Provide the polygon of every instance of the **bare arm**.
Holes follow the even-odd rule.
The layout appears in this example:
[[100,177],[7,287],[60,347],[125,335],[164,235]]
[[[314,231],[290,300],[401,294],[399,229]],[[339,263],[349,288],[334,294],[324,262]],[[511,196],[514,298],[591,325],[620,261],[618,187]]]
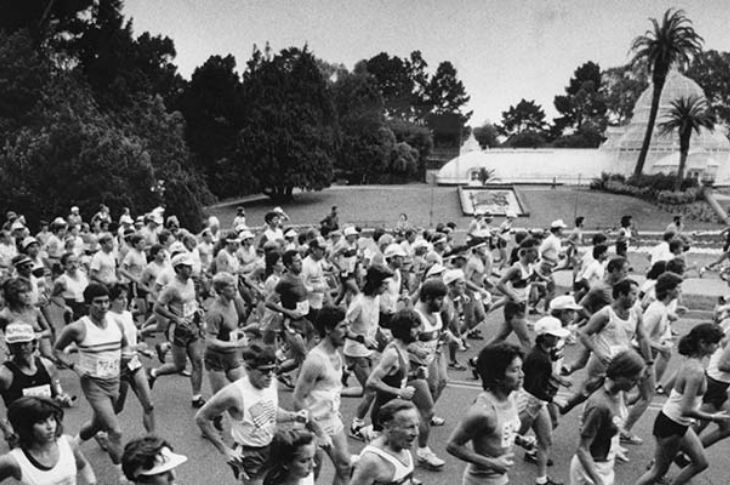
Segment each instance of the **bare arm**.
[[579,337],[584,346],[592,352],[599,358],[605,361],[611,360],[606,356],[601,354],[594,342],[592,336],[602,330],[609,321],[609,318],[606,311],[600,311],[591,316],[588,322],[579,332]]
[[480,436],[494,432],[494,426],[491,424],[494,418],[489,413],[493,411],[475,411],[473,406],[467,414],[465,418],[460,421],[448,440],[446,449],[448,453],[458,458],[463,461],[474,464],[480,467],[494,470],[500,473],[505,473],[511,468],[514,463],[512,459],[513,453],[509,453],[499,457],[487,457],[476,452],[467,444]]
[[71,445],[78,472],[83,478],[88,485],[94,485],[98,482],[92,467],[79,447],[77,442],[74,440],[69,438],[69,442]]
[[228,385],[213,396],[206,403],[195,415],[195,422],[201,430],[204,437],[210,441],[220,453],[226,456],[228,461],[234,460],[236,456],[236,452],[225,443],[213,425],[212,420],[230,409],[243,409],[243,402],[239,401],[240,394],[234,385]]
[[604,483],[600,476],[598,475],[595,467],[595,463],[589,449],[593,439],[589,437],[585,437],[581,436],[580,444],[576,452],[578,459],[591,480],[593,481],[594,485],[604,485]]
[[19,466],[15,459],[8,454],[0,456],[0,481],[4,481],[9,478],[13,478],[19,482],[21,478],[21,471]]
[[75,367],[74,363],[64,351],[64,349],[72,343],[80,343],[85,337],[85,327],[81,321],[78,321],[71,324],[63,329],[54,346],[53,351],[54,356],[57,362],[67,367],[72,368],[78,373],[79,372]]

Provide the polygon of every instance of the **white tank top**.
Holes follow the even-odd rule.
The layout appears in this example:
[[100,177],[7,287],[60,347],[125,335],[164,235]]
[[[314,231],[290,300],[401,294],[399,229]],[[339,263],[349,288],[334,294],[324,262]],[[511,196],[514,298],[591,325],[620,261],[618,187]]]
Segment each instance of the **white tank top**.
[[77,270],[76,274],[76,278],[73,278],[66,273],[61,274],[58,279],[62,280],[65,284],[65,290],[60,294],[64,299],[73,300],[80,303],[84,302],[83,292],[88,285],[88,279],[84,273],[80,270]]
[[[415,310],[420,317],[422,323],[420,329],[422,340],[420,339],[413,343],[419,347],[428,351],[428,356],[424,359],[426,364],[430,364],[434,360],[436,352],[440,343],[440,332],[443,327],[440,311],[432,314],[436,322],[432,324],[430,320],[423,314],[419,310]],[[429,340],[425,340],[427,336]]]
[[600,332],[595,335],[595,343],[605,355],[612,357],[622,351],[630,348],[631,341],[636,331],[637,321],[638,320],[636,307],[632,307],[629,311],[629,317],[626,319],[621,319],[609,305],[601,310],[607,312],[609,320]]
[[257,389],[251,384],[248,375],[231,384],[237,387],[241,394],[241,398],[244,405],[242,420],[231,419],[231,434],[235,442],[245,446],[256,447],[268,446],[272,441],[276,428],[276,419],[278,408],[278,396],[276,380],[272,379],[271,385],[264,389]]
[[68,435],[62,435],[57,441],[59,456],[58,460],[54,466],[49,469],[44,469],[38,468],[37,464],[32,463],[24,451],[20,448],[13,449],[9,453],[17,462],[21,472],[21,484],[26,485],[76,485],[77,481],[77,470],[76,463],[70,443]]
[[329,356],[319,348],[315,347],[310,352],[308,358],[314,357],[319,359],[322,370],[322,374],[305,400],[305,406],[309,411],[312,418],[318,421],[325,421],[331,418],[339,412],[342,386],[341,380],[342,376],[342,358],[338,352],[336,355],[336,362],[334,365]]
[[[662,412],[673,421],[681,425],[687,426],[691,426],[695,423],[695,419],[687,417],[682,413],[682,405],[683,395],[674,389],[672,389],[668,398],[662,408]],[[700,409],[702,395],[698,395],[694,396],[692,406],[693,409]]]
[[100,379],[114,379],[119,377],[122,343],[123,336],[119,326],[114,320],[105,316],[106,328],[101,328],[96,325],[87,316],[81,319],[85,327],[85,339],[78,345],[79,353],[79,368],[87,372],[92,377]]
[[725,349],[722,346],[713,353],[709,360],[708,365],[706,371],[707,376],[718,381],[726,383],[730,383],[730,373],[721,371],[718,367]]
[[386,485],[401,485],[410,484],[414,469],[413,461],[410,451],[406,450],[406,452],[408,459],[408,463],[404,464],[394,456],[384,450],[369,444],[360,452],[360,457],[362,457],[369,452],[379,456],[394,467],[394,472],[392,478]]

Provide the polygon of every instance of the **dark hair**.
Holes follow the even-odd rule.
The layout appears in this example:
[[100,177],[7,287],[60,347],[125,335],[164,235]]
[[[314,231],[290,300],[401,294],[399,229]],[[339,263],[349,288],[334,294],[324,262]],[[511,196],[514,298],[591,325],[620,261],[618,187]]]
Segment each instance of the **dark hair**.
[[523,230],[517,230],[514,235],[514,240],[516,245],[518,246],[529,236],[528,232],[527,232]]
[[110,300],[115,300],[122,295],[129,297],[130,290],[129,286],[125,283],[116,283],[109,286],[108,292]]
[[521,252],[524,249],[529,249],[534,248],[539,246],[537,239],[533,237],[527,237],[520,243],[519,248]]
[[402,411],[409,410],[415,410],[416,408],[412,402],[397,398],[386,403],[379,409],[378,418],[379,424],[384,427],[388,423],[392,422],[394,419],[396,414]]
[[592,245],[596,245],[605,243],[608,239],[606,235],[602,233],[596,233],[592,238]]
[[630,215],[625,215],[621,217],[620,224],[622,228],[628,227],[630,225],[632,218],[632,216]]
[[486,346],[479,354],[477,360],[477,371],[482,381],[483,390],[495,389],[504,378],[507,367],[518,357],[522,359],[524,354],[521,348],[511,343],[502,342],[497,344]]
[[618,299],[621,295],[628,295],[631,290],[632,286],[638,286],[638,283],[634,280],[629,278],[625,278],[620,281],[616,283],[613,287],[612,295],[614,299]]
[[269,277],[274,272],[274,267],[279,260],[282,259],[282,255],[279,251],[273,250],[265,253],[265,277]]
[[675,236],[676,235],[675,232],[671,231],[666,231],[663,235],[662,237],[663,241],[668,242],[670,242]]
[[606,370],[606,377],[613,379],[621,377],[628,377],[636,375],[644,370],[645,366],[645,361],[636,351],[629,349],[617,353],[611,360]]
[[673,254],[674,254],[679,250],[683,249],[684,245],[683,241],[679,239],[674,239],[669,242],[669,251]]
[[430,278],[423,283],[421,287],[420,292],[419,298],[422,303],[430,299],[434,299],[446,296],[448,290],[445,284],[440,279]]
[[129,237],[129,245],[134,246],[140,242],[144,240],[144,237],[139,234],[135,233],[130,236]]
[[608,246],[604,244],[598,244],[592,247],[592,254],[593,258],[597,260],[602,254],[607,253],[608,249]]
[[655,287],[655,292],[657,300],[663,300],[666,296],[668,291],[672,290],[681,285],[683,281],[682,277],[675,273],[669,272],[665,272],[658,277]]
[[369,267],[366,272],[365,283],[361,292],[367,296],[373,296],[377,290],[387,278],[392,277],[393,273],[388,269],[381,266],[375,265]]
[[675,257],[667,262],[666,271],[672,272],[680,275],[680,276],[684,274],[686,267],[685,261],[681,258]]
[[265,214],[264,219],[265,223],[268,224],[275,218],[273,217],[278,217],[280,216],[278,212],[270,211]]
[[610,259],[605,270],[610,273],[620,269],[625,265],[627,261],[625,257],[619,256]]
[[285,251],[282,256],[282,261],[285,267],[289,268],[295,258],[299,254],[298,250],[294,249],[290,249],[290,250]]
[[51,399],[43,397],[27,396],[18,399],[9,406],[7,414],[8,419],[18,437],[20,446],[26,448],[33,444],[34,438],[33,427],[36,423],[44,421],[49,417],[53,416],[57,423],[56,438],[60,437],[63,433],[63,428],[62,423],[64,415],[63,409]]
[[667,261],[657,261],[650,269],[646,274],[647,279],[656,280],[661,274],[665,273]]
[[20,306],[21,302],[19,297],[19,293],[31,291],[31,285],[29,281],[24,278],[17,277],[19,278],[12,278],[5,281],[3,285],[4,295],[5,300],[8,307],[13,308]]
[[396,312],[391,319],[389,324],[389,328],[393,337],[402,341],[408,341],[410,337],[411,329],[420,326],[421,321],[419,316],[413,309],[405,308]]
[[314,436],[309,430],[298,428],[290,428],[277,431],[271,443],[271,451],[270,455],[271,459],[270,468],[263,481],[263,485],[278,485],[284,482],[289,472],[289,466],[294,460],[297,454],[301,448],[314,442]]
[[316,327],[318,332],[321,337],[325,337],[329,331],[336,327],[341,322],[345,319],[346,313],[341,307],[332,305],[325,305],[319,312],[316,321]]
[[690,332],[679,340],[678,347],[678,351],[681,355],[688,356],[697,355],[700,349],[700,342],[715,344],[720,342],[724,336],[724,333],[719,326],[713,323],[700,323],[692,328]]
[[579,227],[585,220],[585,217],[583,216],[579,216],[575,218],[575,227]]
[[520,314],[525,315],[525,309],[524,305],[509,300],[505,302],[503,313],[506,322],[508,322],[514,318],[515,316]]
[[64,266],[66,265],[69,258],[71,257],[75,257],[77,255],[71,252],[66,252],[61,256],[60,261],[61,265]]
[[102,284],[96,283],[90,283],[84,290],[83,294],[85,303],[91,304],[95,298],[103,296],[108,296],[109,292],[106,286]]
[[142,437],[132,439],[125,445],[122,457],[122,469],[125,476],[130,480],[135,480],[139,478],[135,474],[140,471],[149,470],[153,469],[156,463],[158,456],[163,448],[168,448],[172,451],[172,446],[165,440],[153,435],[147,435]]
[[154,258],[158,253],[164,249],[164,248],[165,247],[160,244],[155,244],[150,247],[149,251],[150,257]]
[[276,361],[276,354],[274,348],[270,346],[257,343],[253,343],[245,348],[242,353],[242,357],[246,364],[254,368],[264,365],[274,364]]

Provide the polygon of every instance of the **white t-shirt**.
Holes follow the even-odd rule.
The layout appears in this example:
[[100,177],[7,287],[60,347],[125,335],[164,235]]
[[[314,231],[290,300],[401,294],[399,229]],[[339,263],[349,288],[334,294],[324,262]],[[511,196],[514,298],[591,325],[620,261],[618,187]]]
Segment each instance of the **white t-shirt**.
[[97,278],[106,285],[109,285],[117,282],[116,269],[116,259],[113,252],[108,253],[104,251],[98,251],[93,255],[90,265],[90,271],[97,271]]

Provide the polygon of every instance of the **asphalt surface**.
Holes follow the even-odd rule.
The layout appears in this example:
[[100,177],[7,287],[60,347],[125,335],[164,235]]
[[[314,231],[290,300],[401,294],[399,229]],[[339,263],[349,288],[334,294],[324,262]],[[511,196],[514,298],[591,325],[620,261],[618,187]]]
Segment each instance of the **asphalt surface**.
[[[171,376],[158,379],[154,391],[157,420],[157,433],[169,440],[177,451],[187,455],[190,460],[178,468],[178,483],[188,485],[236,483],[224,461],[210,443],[203,439],[193,419],[196,410],[191,407],[189,379],[181,376]],[[478,383],[472,379],[469,371],[450,371],[450,382],[436,408],[436,414],[446,419],[445,426],[433,429],[430,446],[447,463],[439,473],[417,468],[416,477],[426,484],[459,483],[465,464],[446,453],[445,446],[453,427],[480,391]],[[654,447],[651,431],[653,421],[665,398],[657,397],[633,431],[646,440],[642,446],[629,446],[630,463],[617,465],[616,485],[634,483],[652,458]],[[562,419],[554,434],[553,459],[556,465],[548,470],[553,479],[568,483],[570,461],[577,445],[580,409],[576,409]],[[717,485],[730,483],[728,471],[730,467],[730,442],[721,442],[707,452],[711,467],[692,483]],[[113,470],[109,459],[94,441],[83,443],[82,448],[95,470],[101,484],[117,484],[117,473]],[[120,417],[125,440],[144,433],[141,420],[141,409],[134,395],[129,395],[125,409]],[[510,474],[512,484],[534,484],[536,467],[523,461],[522,452],[517,450],[515,464]],[[90,416],[89,405],[82,398],[76,407],[67,411],[64,427],[69,434],[76,434],[83,421]],[[81,396],[78,381],[68,370],[61,377],[68,392]],[[354,398],[343,398],[342,413],[348,426],[358,401]],[[490,315],[484,329],[486,336],[490,336],[502,312],[498,311]],[[480,341],[470,340],[472,348],[458,356],[462,362],[480,351]],[[318,483],[331,483],[332,465],[326,460]],[[680,320],[675,329],[681,334],[687,332],[698,320]],[[281,398],[283,407],[289,407],[292,393],[282,389]],[[350,438],[350,450],[354,455],[362,448],[363,443]],[[669,372],[681,365],[681,357],[675,356],[671,362]],[[576,354],[577,346],[567,346],[568,361]],[[581,382],[583,374],[579,372],[573,376],[573,382]],[[156,361],[146,360],[146,365],[159,365]],[[676,468],[670,471],[670,477],[677,474]],[[209,393],[206,381],[204,389]]]

